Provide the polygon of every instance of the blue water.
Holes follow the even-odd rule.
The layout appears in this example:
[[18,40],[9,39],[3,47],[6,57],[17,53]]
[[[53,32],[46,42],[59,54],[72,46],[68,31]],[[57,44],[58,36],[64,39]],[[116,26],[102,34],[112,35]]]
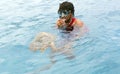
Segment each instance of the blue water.
[[39,69],[46,65],[50,63],[49,52],[49,50],[43,53],[39,52],[41,51],[33,52],[29,50],[29,45],[31,41],[35,36],[37,33],[42,32],[49,32],[58,36],[59,36],[58,30],[54,28],[55,23],[58,18],[57,10],[60,2],[64,1],[66,0],[60,0],[62,1],[56,0],[1,0],[0,3],[0,74],[120,74],[120,1],[118,0],[67,0],[72,2],[75,6],[75,16],[83,21],[89,29],[89,33],[75,41],[74,40],[73,51],[74,55],[75,54],[76,58],[69,60],[64,57],[64,56],[60,55],[55,57],[58,61],[54,64],[52,66],[49,70],[39,71]]

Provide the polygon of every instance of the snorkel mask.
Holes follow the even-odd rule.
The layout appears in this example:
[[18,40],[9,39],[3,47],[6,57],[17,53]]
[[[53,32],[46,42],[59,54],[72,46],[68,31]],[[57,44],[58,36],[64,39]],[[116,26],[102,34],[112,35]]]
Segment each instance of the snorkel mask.
[[71,13],[70,9],[69,11],[65,10],[61,10],[63,11],[59,11],[58,14],[59,14],[59,18],[65,17],[69,15]]

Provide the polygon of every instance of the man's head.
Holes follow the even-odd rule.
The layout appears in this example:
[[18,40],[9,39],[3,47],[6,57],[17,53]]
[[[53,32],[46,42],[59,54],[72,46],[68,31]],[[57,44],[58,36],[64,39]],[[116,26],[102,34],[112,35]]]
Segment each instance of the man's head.
[[58,12],[60,18],[66,16],[71,13],[74,17],[74,5],[70,2],[64,1],[66,2],[61,3],[59,7]]

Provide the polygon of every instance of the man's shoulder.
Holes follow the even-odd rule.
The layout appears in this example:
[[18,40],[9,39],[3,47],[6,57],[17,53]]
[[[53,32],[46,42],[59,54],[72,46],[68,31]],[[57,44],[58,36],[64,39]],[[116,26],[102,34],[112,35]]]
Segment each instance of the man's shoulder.
[[84,25],[83,21],[79,19],[76,18],[75,24],[80,26],[80,27]]

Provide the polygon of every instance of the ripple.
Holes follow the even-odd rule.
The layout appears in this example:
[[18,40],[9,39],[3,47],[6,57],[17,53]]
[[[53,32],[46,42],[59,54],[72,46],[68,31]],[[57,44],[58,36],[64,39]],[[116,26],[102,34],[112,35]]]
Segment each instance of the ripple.
[[4,63],[5,61],[5,59],[1,58],[0,59],[0,64]]
[[104,61],[106,62],[103,62],[95,67],[95,71],[92,72],[92,74],[97,74],[95,73],[99,74],[104,73],[104,74],[110,71],[115,68],[119,67],[119,65],[118,64],[111,61],[112,62],[108,61]]
[[12,74],[9,72],[3,72],[0,74]]
[[109,12],[106,16],[107,16],[107,20],[109,20],[111,22],[120,22],[120,18],[119,20],[120,15],[120,11],[118,10],[113,11]]

